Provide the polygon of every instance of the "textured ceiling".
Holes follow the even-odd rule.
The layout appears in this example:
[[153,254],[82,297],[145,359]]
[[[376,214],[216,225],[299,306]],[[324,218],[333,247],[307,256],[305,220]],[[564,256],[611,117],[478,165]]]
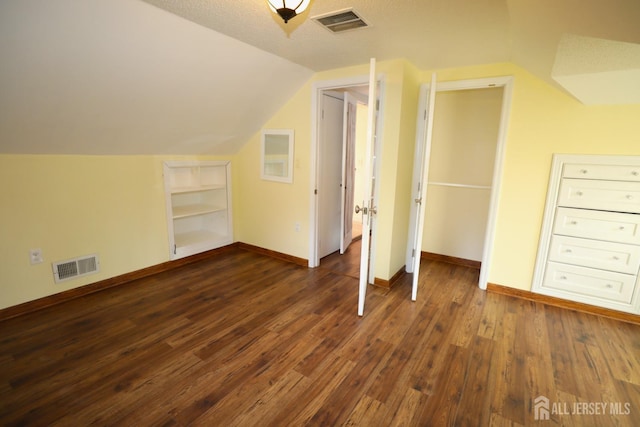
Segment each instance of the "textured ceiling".
[[[405,57],[421,69],[437,69],[507,61],[514,62],[552,84],[551,71],[561,37],[567,33],[631,43],[640,43],[640,0],[469,0],[312,0],[309,10],[286,24],[268,9],[264,0],[143,0],[187,19],[253,45],[316,71],[366,63],[371,56],[381,60]],[[353,7],[372,27],[334,35],[322,28],[309,17]]]
[[[426,69],[505,61],[509,59],[509,18],[506,0],[398,0],[392,1],[370,0],[312,0],[309,9],[286,24],[268,8],[265,0],[143,0],[188,19],[317,71],[367,63],[372,56],[379,60],[407,58],[420,68]],[[328,31],[309,18],[347,8],[354,8],[371,27],[337,34]]]

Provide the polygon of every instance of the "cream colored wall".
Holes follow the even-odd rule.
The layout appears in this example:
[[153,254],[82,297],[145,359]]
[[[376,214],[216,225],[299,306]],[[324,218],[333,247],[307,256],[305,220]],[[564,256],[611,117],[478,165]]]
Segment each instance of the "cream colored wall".
[[[0,198],[2,205],[0,212],[0,309],[168,261],[169,255],[162,168],[162,160],[182,160],[186,157],[124,156],[0,155]],[[100,256],[100,269],[98,273],[59,283],[54,282],[51,263],[94,253]],[[29,249],[41,248],[45,262],[30,266]]]
[[[584,106],[564,92],[549,85],[513,64],[494,64],[488,65],[438,71],[438,81],[460,80],[494,76],[512,75],[515,79],[498,212],[493,258],[489,273],[489,282],[520,289],[530,290],[546,194],[552,153],[567,153],[640,155],[640,105],[594,106]],[[431,72],[424,71],[421,81],[428,82]]]
[[[264,129],[294,129],[294,147],[293,180],[292,184],[261,180],[260,175],[260,132],[256,133],[242,148],[237,155],[234,166],[234,200],[236,200],[234,216],[234,224],[237,231],[236,240],[241,242],[304,259],[308,259],[309,215],[310,197],[309,188],[311,116],[310,112],[311,98],[311,82],[307,82],[276,115],[264,124]],[[298,222],[300,231],[295,228]]]
[[[393,211],[393,218],[389,227],[392,231],[390,244],[387,252],[381,252],[377,262],[376,277],[387,280],[399,272],[404,271],[406,259],[406,249],[408,242],[408,231],[411,206],[411,189],[413,173],[413,165],[420,80],[420,71],[408,62],[403,62],[401,91],[401,97],[390,107],[398,111],[398,135],[395,140],[391,138],[383,141],[386,148],[383,152],[383,165],[387,162],[394,162],[394,175],[381,175],[382,183],[388,191],[380,193],[391,197],[380,202],[382,212]],[[387,165],[384,170],[389,171],[391,166]],[[388,265],[383,264],[384,260],[388,260]],[[389,110],[385,109],[385,118]]]

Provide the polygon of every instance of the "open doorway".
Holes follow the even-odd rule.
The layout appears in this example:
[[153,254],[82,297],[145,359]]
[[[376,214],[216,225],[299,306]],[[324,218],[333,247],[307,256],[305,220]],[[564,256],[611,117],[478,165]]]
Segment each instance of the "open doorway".
[[[426,112],[419,120],[418,126],[413,188],[423,192],[415,201],[417,206],[421,206],[422,214],[414,215],[421,210],[412,209],[410,232],[411,239],[407,248],[407,271],[414,273],[412,300],[416,297],[421,251],[423,247],[435,254],[445,256],[452,260],[471,261],[480,267],[479,287],[486,290],[497,217],[497,205],[501,179],[512,86],[512,77],[507,77],[440,83],[436,85],[434,74],[430,85],[422,85],[419,112]],[[439,111],[440,119],[436,127],[436,112]]]
[[367,86],[356,86],[321,91],[321,106],[318,131],[318,255],[320,259],[337,252],[344,255],[353,240],[357,240],[361,236],[362,220],[353,207],[363,200],[364,173],[363,168],[366,139]]
[[[312,100],[312,187],[310,251],[309,267],[318,267],[323,257],[341,251],[341,241],[345,236],[345,230],[350,235],[348,241],[358,241],[361,235],[362,213],[356,214],[355,206],[375,205],[375,198],[370,202],[363,200],[364,189],[368,182],[363,165],[365,161],[367,140],[369,136],[368,125],[370,120],[368,104],[369,98],[369,78],[365,76],[331,81],[319,82],[314,85]],[[352,129],[355,134],[355,141],[352,156],[354,175],[350,180],[343,175],[342,167],[348,156],[345,145],[346,138],[344,133],[345,107],[349,101],[356,107]],[[375,114],[373,130],[380,129],[376,122],[381,121],[381,114]],[[375,230],[369,234],[372,247],[375,243]],[[377,176],[378,168],[373,164],[373,176]],[[345,188],[351,191],[349,197],[344,195]],[[375,139],[375,145],[379,144],[379,139]],[[381,81],[376,86],[381,88]],[[380,150],[374,147],[373,152]],[[368,275],[373,276],[373,271]]]

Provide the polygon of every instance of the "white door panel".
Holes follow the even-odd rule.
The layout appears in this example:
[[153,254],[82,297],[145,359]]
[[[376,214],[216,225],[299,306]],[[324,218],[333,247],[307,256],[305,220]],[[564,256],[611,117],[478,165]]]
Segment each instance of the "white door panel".
[[425,127],[417,143],[416,152],[420,160],[415,164],[419,166],[416,175],[419,180],[415,186],[414,200],[412,200],[414,213],[413,216],[417,221],[413,223],[414,231],[412,236],[412,269],[413,273],[412,294],[411,298],[414,302],[417,297],[417,293],[422,245],[422,238],[424,230],[425,205],[427,193],[427,183],[430,156],[436,88],[436,74],[433,72],[430,85],[428,99],[425,106],[426,110],[426,116]]
[[321,136],[319,150],[321,168],[319,172],[318,194],[319,200],[319,229],[318,233],[319,243],[319,257],[321,258],[340,249],[341,241],[341,203],[342,193],[341,189],[342,171],[343,106],[343,100],[325,93],[322,97],[322,103]]

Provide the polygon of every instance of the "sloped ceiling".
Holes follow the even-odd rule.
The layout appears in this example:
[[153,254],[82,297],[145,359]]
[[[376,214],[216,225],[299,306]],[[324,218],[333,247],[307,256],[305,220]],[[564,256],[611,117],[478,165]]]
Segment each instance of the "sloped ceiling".
[[[560,87],[551,75],[561,39],[569,34],[635,44],[640,43],[640,1],[636,0],[361,0],[312,0],[309,10],[286,25],[270,11],[265,0],[5,0],[0,5],[0,153],[131,154],[232,154],[317,71],[364,63],[372,56],[380,60],[404,57],[422,69],[436,69],[508,61],[514,62],[551,84]],[[372,27],[334,35],[313,22],[310,17],[352,6]]]
[[0,153],[75,154],[232,154],[307,81],[314,72],[304,67],[136,0],[7,0],[0,3]]

